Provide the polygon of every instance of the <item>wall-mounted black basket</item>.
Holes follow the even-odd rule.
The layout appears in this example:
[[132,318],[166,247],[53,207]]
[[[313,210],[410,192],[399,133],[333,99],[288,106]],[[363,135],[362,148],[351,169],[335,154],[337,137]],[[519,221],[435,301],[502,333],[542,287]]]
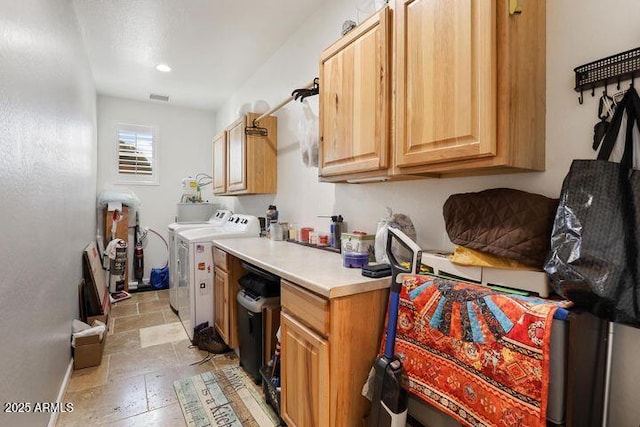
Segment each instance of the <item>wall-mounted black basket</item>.
[[591,89],[593,95],[596,87],[605,86],[612,83],[616,83],[619,90],[621,80],[633,79],[637,76],[640,76],[640,47],[582,65],[574,69],[575,75],[575,90],[581,93],[579,100],[582,105],[582,92]]

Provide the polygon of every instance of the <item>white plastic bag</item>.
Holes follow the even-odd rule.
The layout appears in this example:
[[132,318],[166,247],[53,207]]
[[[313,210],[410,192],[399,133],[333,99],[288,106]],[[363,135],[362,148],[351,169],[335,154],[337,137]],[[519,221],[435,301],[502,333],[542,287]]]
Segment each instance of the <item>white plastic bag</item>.
[[386,243],[388,226],[391,219],[392,212],[390,207],[386,207],[386,217],[382,219],[378,222],[374,245],[374,250],[375,258],[377,263],[389,263],[388,258],[386,254]]
[[263,114],[270,110],[270,105],[264,100],[255,100],[252,107],[253,112],[259,114]]
[[119,202],[133,209],[139,208],[141,204],[140,200],[133,191],[126,188],[116,187],[118,188],[104,188],[99,194],[97,203],[99,208],[102,208],[106,206],[111,202]]
[[370,16],[376,11],[381,9],[384,5],[388,3],[388,0],[356,0],[356,13],[358,25],[359,24]]
[[[386,251],[386,245],[389,226],[399,229],[403,232],[415,242],[417,237],[415,228],[409,216],[402,214],[392,214],[391,208],[387,206],[386,210],[387,216],[379,222],[375,238],[374,249],[375,257],[377,263],[390,263]],[[400,248],[394,247],[394,256],[396,256],[396,252],[405,252]]]
[[72,333],[72,347],[75,348],[75,342],[76,338],[85,337],[94,335],[98,335],[101,342],[106,331],[106,325],[102,322],[95,320],[92,327],[87,328],[83,328],[82,330]]
[[302,116],[298,124],[297,131],[299,138],[299,143],[302,160],[306,167],[318,167],[319,127],[318,118],[312,110],[306,98],[302,103]]
[[252,104],[248,102],[244,103],[238,107],[237,114],[238,117],[242,117],[248,113],[252,112]]

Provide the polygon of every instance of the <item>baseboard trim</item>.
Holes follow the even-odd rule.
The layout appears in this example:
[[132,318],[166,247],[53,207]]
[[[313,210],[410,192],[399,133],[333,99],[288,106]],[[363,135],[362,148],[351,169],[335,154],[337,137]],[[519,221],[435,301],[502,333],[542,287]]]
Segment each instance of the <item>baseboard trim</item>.
[[[71,358],[60,388],[56,401],[61,406],[64,404],[63,401],[73,370],[73,358]],[[47,427],[55,427],[56,425],[59,414],[60,413],[54,410],[51,414],[49,422]]]

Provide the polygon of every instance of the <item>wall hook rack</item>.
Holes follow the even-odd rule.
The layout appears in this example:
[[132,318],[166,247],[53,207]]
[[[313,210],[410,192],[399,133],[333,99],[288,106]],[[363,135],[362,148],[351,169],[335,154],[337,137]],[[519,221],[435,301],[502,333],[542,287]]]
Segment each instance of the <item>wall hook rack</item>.
[[582,65],[574,69],[575,75],[575,91],[581,93],[577,100],[582,105],[584,100],[583,93],[585,89],[591,89],[593,97],[595,94],[595,87],[606,86],[611,83],[616,83],[617,89],[620,90],[620,81],[630,79],[632,87],[637,73],[640,74],[640,47],[639,47]]

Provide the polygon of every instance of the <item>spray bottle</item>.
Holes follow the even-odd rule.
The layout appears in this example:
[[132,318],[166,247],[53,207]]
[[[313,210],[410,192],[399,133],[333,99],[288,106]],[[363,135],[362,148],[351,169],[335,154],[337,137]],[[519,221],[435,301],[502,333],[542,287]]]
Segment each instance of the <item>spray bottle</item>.
[[332,248],[337,249],[341,249],[341,234],[346,231],[346,225],[343,221],[343,217],[340,215],[331,215],[330,236],[330,244]]

